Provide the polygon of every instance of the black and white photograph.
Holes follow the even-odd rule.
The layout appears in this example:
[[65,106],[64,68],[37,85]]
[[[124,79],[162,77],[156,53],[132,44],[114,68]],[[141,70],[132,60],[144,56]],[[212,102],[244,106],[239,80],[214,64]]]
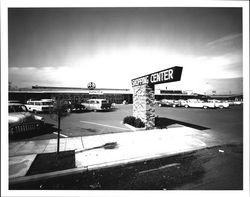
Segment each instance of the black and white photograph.
[[62,1],[62,3],[19,1],[5,0],[1,9],[1,175],[1,185],[4,196],[102,196],[102,191],[104,196],[131,195],[125,192],[144,192],[137,194],[152,195],[184,195],[180,191],[200,191],[194,195],[201,196],[205,192],[236,192],[235,195],[249,196],[249,2],[244,0],[236,1],[199,1],[198,5],[190,2],[171,4],[157,2],[117,3],[111,1],[94,3]]

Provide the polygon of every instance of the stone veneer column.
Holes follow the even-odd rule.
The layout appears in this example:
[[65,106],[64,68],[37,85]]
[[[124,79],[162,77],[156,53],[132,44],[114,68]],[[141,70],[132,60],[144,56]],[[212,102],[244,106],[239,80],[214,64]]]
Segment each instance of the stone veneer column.
[[147,85],[143,85],[139,86],[133,87],[134,92],[133,97],[133,116],[137,118],[139,118],[145,123],[146,129],[153,129],[155,126],[155,112],[154,101],[155,95],[154,97],[154,92],[153,88],[152,88]]

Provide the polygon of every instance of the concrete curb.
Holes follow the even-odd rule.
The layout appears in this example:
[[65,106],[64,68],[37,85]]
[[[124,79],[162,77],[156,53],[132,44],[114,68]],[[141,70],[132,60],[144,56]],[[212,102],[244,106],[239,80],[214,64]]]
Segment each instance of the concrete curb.
[[142,131],[147,129],[145,127],[141,128],[138,128],[134,127],[131,125],[124,123],[126,124],[121,123],[130,129],[134,131]]
[[9,186],[10,186],[32,182],[37,182],[50,179],[63,177],[71,175],[73,175],[81,173],[88,172],[101,169],[105,169],[120,166],[136,163],[164,158],[165,157],[166,158],[174,156],[181,154],[188,154],[196,151],[201,150],[208,148],[211,148],[212,146],[210,147],[205,147],[205,148],[189,150],[182,152],[170,154],[163,154],[165,153],[160,154],[148,155],[146,156],[133,158],[124,160],[116,161],[94,165],[81,167],[70,169],[46,173],[27,176],[22,177],[18,177],[9,179]]

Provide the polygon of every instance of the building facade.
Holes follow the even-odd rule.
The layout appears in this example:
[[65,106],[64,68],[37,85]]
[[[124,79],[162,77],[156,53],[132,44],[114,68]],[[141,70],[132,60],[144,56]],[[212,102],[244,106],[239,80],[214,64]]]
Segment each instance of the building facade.
[[[121,104],[125,101],[129,104],[133,104],[133,91],[129,89],[121,89],[101,88],[97,88],[91,90],[87,88],[61,87],[34,86],[30,89],[25,89],[9,90],[9,100],[17,100],[25,104],[29,99],[55,99],[59,97],[64,99],[69,100],[73,103],[79,103],[87,100],[93,98],[98,98],[107,99],[111,103]],[[159,100],[166,99],[174,100],[185,99],[183,100],[192,99],[208,99],[229,100],[236,100],[243,101],[243,95],[207,95],[197,94],[192,92],[177,90],[155,90],[155,100]]]
[[79,103],[83,101],[85,101],[92,98],[100,98],[109,100],[109,102],[119,104],[124,102],[122,101],[126,101],[128,103],[132,103],[132,92],[128,89],[108,89],[110,88],[95,89],[91,90],[87,88],[83,88],[63,87],[57,87],[37,86],[32,86],[32,89],[9,90],[9,100],[17,100],[25,104],[27,100],[32,99],[55,99],[59,97],[68,100],[72,101],[74,103]]

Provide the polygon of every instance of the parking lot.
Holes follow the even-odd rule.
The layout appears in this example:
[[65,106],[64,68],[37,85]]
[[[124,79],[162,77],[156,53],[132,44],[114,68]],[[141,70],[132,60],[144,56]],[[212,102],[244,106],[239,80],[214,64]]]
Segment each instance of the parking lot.
[[[243,105],[239,106],[232,106],[227,109],[213,109],[183,108],[161,107],[156,106],[156,116],[167,118],[171,123],[177,123],[203,130],[206,130],[213,133],[220,140],[227,143],[236,142],[242,143],[243,133]],[[98,135],[100,134],[120,132],[134,132],[121,123],[125,116],[132,115],[132,105],[116,105],[114,109],[110,111],[96,111],[98,112],[89,111],[78,113],[72,113],[68,116],[62,119],[60,136],[63,138],[78,136]],[[38,114],[45,118],[46,127],[42,132],[22,135],[11,139],[11,141],[30,140],[52,139],[57,137],[57,119],[49,114]]]

